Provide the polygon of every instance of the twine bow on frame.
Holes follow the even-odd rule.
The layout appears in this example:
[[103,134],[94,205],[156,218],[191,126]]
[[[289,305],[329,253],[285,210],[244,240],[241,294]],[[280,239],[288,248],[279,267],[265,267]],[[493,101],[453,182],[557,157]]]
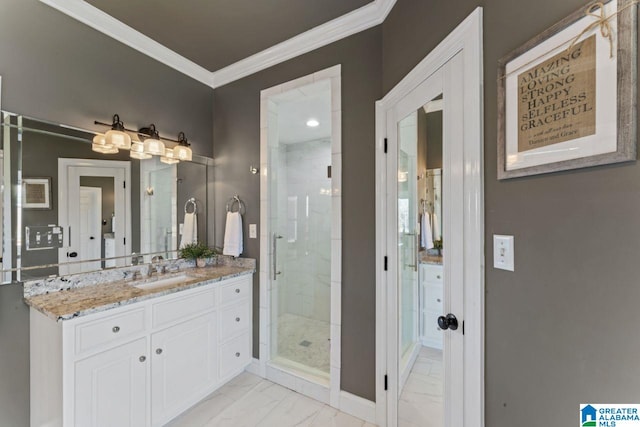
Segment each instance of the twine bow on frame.
[[[568,48],[568,52],[572,52],[578,41],[586,34],[599,27],[601,35],[605,38],[609,40],[610,52],[610,58],[614,58],[614,44],[613,29],[610,22],[617,14],[612,14],[611,16],[607,16],[603,2],[596,2],[588,7],[586,10],[586,16],[595,18],[596,20],[585,28],[582,32],[575,37]],[[595,12],[599,9],[599,13]]]

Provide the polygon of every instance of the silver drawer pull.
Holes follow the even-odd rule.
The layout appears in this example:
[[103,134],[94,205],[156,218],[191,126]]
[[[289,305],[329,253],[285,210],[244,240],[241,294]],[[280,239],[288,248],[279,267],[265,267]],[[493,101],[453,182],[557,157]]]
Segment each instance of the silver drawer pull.
[[157,348],[159,349],[156,349],[156,354],[160,355],[161,353],[162,355],[163,350],[161,348]]
[[140,356],[139,359],[140,362],[145,362],[146,360],[146,356]]
[[240,317],[236,317],[235,321],[236,319],[236,322],[240,322]]
[[118,333],[120,331],[120,327],[119,326],[115,326],[112,328],[112,332],[114,333]]
[[235,355],[236,357],[240,357],[240,353],[238,352],[236,352]]
[[240,289],[235,289],[236,294],[237,293],[240,293]]

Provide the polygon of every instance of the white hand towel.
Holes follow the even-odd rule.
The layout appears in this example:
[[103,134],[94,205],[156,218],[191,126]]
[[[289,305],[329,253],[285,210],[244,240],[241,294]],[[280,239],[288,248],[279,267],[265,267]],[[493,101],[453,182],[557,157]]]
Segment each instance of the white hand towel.
[[421,221],[421,246],[427,249],[431,249],[434,247],[433,242],[433,237],[430,222],[430,214],[425,212],[422,216]]
[[197,243],[197,217],[195,213],[185,213],[182,234],[180,248],[182,248],[188,244]]
[[243,243],[242,220],[241,214],[238,212],[227,212],[224,242],[223,255],[229,255],[237,258],[243,251]]

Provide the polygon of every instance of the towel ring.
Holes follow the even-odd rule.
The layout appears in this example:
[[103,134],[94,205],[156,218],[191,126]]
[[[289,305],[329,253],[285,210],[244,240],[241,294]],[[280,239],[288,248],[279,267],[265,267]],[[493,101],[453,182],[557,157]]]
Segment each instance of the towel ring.
[[184,209],[185,214],[189,213],[188,211],[188,207],[191,205],[193,209],[193,214],[196,214],[197,210],[197,208],[196,199],[192,197],[193,198],[188,199],[185,204]]
[[237,194],[230,198],[226,205],[226,211],[229,212],[233,212],[232,210],[234,206],[237,202],[238,208],[237,212],[242,213],[246,210],[245,209],[244,205]]

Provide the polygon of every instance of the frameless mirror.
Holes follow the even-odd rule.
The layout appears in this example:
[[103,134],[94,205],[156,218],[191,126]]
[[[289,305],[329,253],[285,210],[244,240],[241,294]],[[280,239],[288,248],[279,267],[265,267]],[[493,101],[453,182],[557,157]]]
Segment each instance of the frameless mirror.
[[398,387],[398,426],[419,426],[443,427],[443,343],[442,332],[438,326],[438,317],[442,314],[444,297],[442,209],[443,98],[441,94],[406,117],[398,123],[398,275],[399,350],[398,359],[399,382]]
[[127,149],[110,155],[92,151],[93,132],[47,122],[4,112],[3,131],[4,142],[9,142],[12,160],[10,172],[13,191],[12,202],[16,207],[12,241],[15,257],[12,267],[14,280],[31,280],[36,278],[93,271],[143,262],[151,262],[153,257],[176,258],[181,237],[180,233],[186,210],[197,210],[197,239],[205,243],[209,241],[208,203],[212,202],[210,180],[212,176],[212,159],[194,155],[193,161],[167,165],[155,157],[144,160],[131,159]]

